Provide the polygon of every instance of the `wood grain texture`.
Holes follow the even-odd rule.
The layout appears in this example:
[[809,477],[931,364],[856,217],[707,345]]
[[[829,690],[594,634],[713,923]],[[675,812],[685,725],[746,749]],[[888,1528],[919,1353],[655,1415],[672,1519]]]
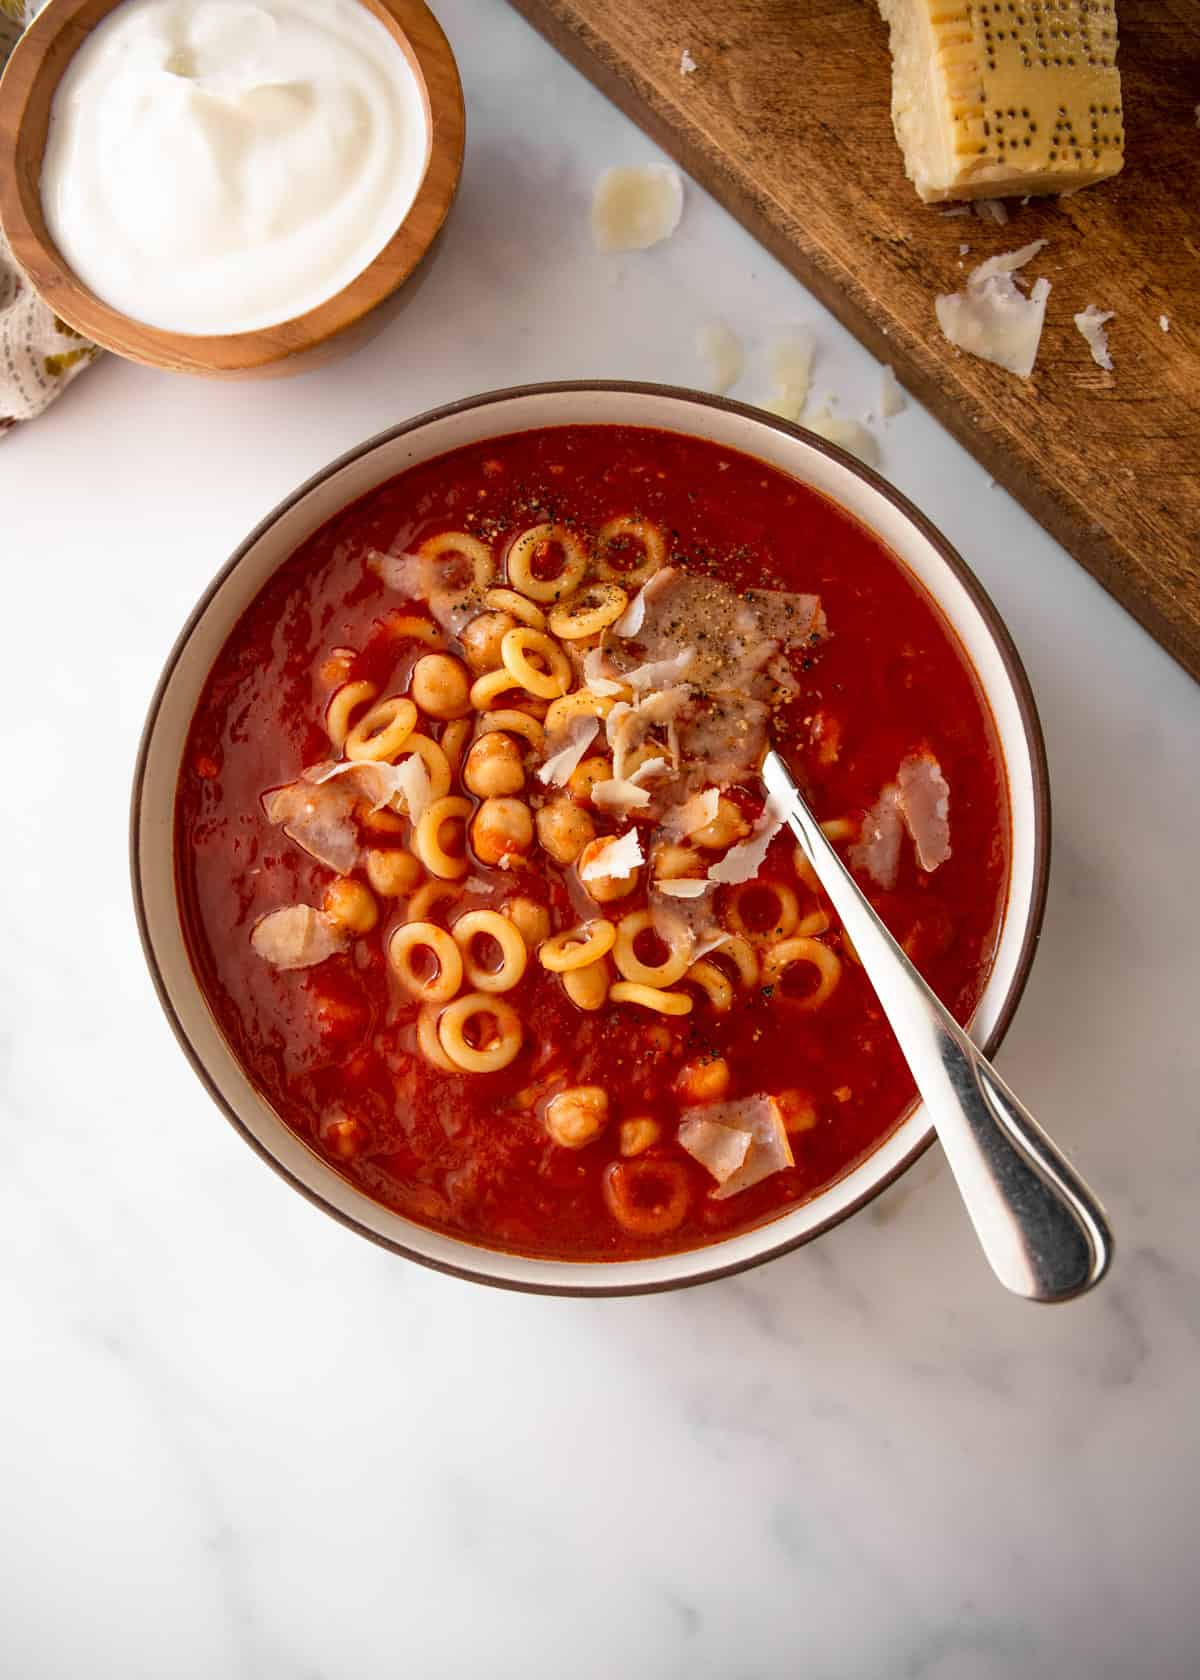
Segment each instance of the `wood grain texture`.
[[[1200,10],[1189,0],[1120,0],[1120,59],[1125,109],[1126,168],[1116,179],[1064,200],[1014,201],[1008,227],[945,215],[919,202],[905,175],[890,123],[890,64],[885,27],[869,0],[589,0],[512,0],[519,10],[727,207],[855,333],[1194,676],[1200,677],[1200,142],[1194,110],[1200,95]],[[1050,242],[1028,273],[1048,277],[1053,285],[1037,368],[1028,382],[953,349],[936,329],[933,296],[961,285],[959,242],[972,246],[965,267],[1043,236]],[[1090,303],[1117,313],[1109,328],[1115,372],[1096,367],[1071,317]],[[693,75],[679,73],[685,47],[699,66]]]
[[50,0],[15,47],[0,83],[0,220],[16,258],[45,302],[71,327],[91,340],[129,359],[168,370],[224,378],[266,377],[297,373],[351,349],[378,330],[414,292],[416,276],[436,242],[457,189],[465,141],[464,103],[456,63],[442,30],[422,0],[361,0],[394,36],[412,66],[425,100],[430,136],[425,172],[409,213],[383,250],[349,285],[307,313],[263,330],[224,335],[188,335],[156,328],[133,320],[103,302],[78,280],[62,258],[47,229],[41,207],[40,175],[53,98],[63,73],[82,40],[121,0]]

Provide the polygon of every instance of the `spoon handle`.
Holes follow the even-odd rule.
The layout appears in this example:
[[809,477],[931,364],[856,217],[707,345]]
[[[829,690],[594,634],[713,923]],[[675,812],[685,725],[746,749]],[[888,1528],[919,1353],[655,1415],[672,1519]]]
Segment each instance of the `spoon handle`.
[[1113,1241],[1100,1204],[1032,1117],[933,993],[876,914],[820,828],[777,752],[769,751],[762,767],[763,784],[808,856],[854,947],[890,1022],[935,1127],[984,1252],[1000,1281],[1015,1294],[1037,1301],[1064,1301],[1094,1286],[1109,1268]]

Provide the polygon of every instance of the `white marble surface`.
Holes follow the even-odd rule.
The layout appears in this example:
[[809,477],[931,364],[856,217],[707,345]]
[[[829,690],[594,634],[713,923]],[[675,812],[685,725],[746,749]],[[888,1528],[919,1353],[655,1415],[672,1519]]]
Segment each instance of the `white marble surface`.
[[544,377],[620,375],[700,383],[691,341],[697,324],[722,314],[755,351],[740,393],[764,394],[763,342],[778,323],[811,321],[821,342],[818,382],[856,413],[875,401],[877,370],[796,284],[694,189],[677,239],[651,254],[597,261],[585,232],[589,185],[599,167],[653,150],[498,0],[440,0],[465,76],[472,126],[462,197],[436,277],[381,341],[353,359],[291,383],[225,387],[162,377],[107,359],[42,419],[2,443],[6,935],[0,945],[0,1252],[0,1671],[16,1680],[374,1680],[374,1676],[922,1680],[1183,1680],[1197,1673],[1198,1595],[1197,981],[1200,692],[924,414],[912,408],[886,428],[884,469],[958,542],[1007,615],[1044,710],[1055,793],[1055,874],[1041,955],[1000,1064],[1106,1195],[1120,1245],[1115,1271],[1098,1294],[1064,1309],[1033,1309],[992,1284],[938,1159],[817,1245],[742,1278],[674,1296],[594,1303],[522,1299],[439,1278],[373,1249],[304,1203],[253,1158],[196,1084],[158,1011],[134,936],[126,874],[126,790],[142,716],[164,652],[212,570],[274,500],[336,453],[388,423],[465,392]]

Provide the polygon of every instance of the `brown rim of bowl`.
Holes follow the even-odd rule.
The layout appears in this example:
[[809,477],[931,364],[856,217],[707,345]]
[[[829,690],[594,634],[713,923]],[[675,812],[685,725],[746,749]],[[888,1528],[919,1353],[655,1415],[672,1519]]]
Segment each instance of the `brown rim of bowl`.
[[415,198],[400,225],[370,263],[343,288],[307,312],[263,329],[229,334],[185,334],[143,324],[101,300],[81,282],[59,252],[47,228],[41,206],[40,177],[51,102],[65,70],[87,33],[120,4],[120,0],[49,0],[15,45],[0,81],[0,222],[15,255],[44,302],[70,327],[115,354],[156,367],[196,373],[251,373],[310,351],[358,323],[404,284],[431,248],[452,204],[460,177],[465,139],[465,106],[456,62],[445,34],[423,0],[358,0],[396,40],[416,75],[429,126],[427,156]]
[[[139,829],[146,759],[163,696],[183,650],[214,595],[252,547],[280,517],[319,484],[376,447],[446,417],[517,399],[551,394],[603,392],[664,397],[741,416],[804,442],[850,470],[882,495],[921,531],[969,594],[988,626],[1015,694],[1033,769],[1034,858],[1030,916],[1011,985],[996,1023],[981,1048],[990,1058],[1003,1040],[1026,985],[1041,932],[1048,888],[1050,849],[1050,789],[1044,739],[1031,687],[1020,656],[993,602],[964,560],[925,516],[881,476],[838,447],[798,426],[745,404],[685,388],[641,382],[595,380],[547,382],[492,391],[443,405],[374,435],[312,475],[257,524],[204,591],[174,643],[152,696],[136,759],[131,801],[130,856],[134,905],[141,943],[159,1001],[187,1059],[219,1108],[253,1150],[294,1189],[341,1224],[387,1250],[436,1271],[467,1281],[527,1294],[601,1298],[660,1293],[720,1280],[756,1267],[805,1245],[858,1212],[905,1173],[936,1140],[932,1125],[893,1169],[852,1203],[799,1236],[781,1242],[758,1255],[683,1278],[645,1284],[614,1284],[594,1287],[528,1282],[498,1277],[431,1258],[374,1231],[333,1206],[292,1174],[256,1139],[217,1088],[176,1013],[157,962],[141,889]],[[483,1258],[491,1252],[485,1245],[466,1244]],[[580,1262],[585,1269],[605,1262]]]

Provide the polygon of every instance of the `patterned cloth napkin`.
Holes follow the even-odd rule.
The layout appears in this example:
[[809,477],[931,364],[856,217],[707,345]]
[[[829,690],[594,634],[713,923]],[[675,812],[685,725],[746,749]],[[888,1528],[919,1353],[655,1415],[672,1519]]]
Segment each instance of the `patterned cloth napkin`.
[[[33,418],[51,403],[66,385],[94,359],[99,350],[60,320],[42,303],[16,264],[3,234],[0,230],[0,436],[18,421]],[[23,28],[40,5],[41,0],[0,0],[0,69],[4,64]]]

